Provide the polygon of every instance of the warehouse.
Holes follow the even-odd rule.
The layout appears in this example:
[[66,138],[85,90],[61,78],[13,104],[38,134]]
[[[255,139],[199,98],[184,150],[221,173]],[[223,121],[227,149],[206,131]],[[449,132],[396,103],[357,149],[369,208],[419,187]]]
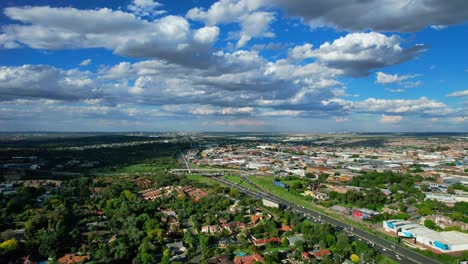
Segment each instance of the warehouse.
[[400,220],[388,220],[383,222],[383,227],[386,231],[395,234],[398,230],[398,236],[405,238],[411,239],[412,242],[416,241],[418,244],[430,249],[433,251],[440,253],[456,254],[468,250],[468,234],[456,231],[441,232],[437,232],[426,227],[418,225],[408,221]]

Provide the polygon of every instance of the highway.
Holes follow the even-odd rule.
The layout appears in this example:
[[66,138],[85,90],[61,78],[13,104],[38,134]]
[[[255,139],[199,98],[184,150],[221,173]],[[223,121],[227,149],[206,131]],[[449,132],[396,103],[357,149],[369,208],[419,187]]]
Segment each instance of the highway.
[[222,178],[213,177],[211,178],[231,187],[235,188],[244,193],[257,198],[261,197],[286,206],[293,211],[316,223],[322,223],[326,222],[345,231],[348,235],[356,237],[358,239],[366,242],[381,253],[401,263],[428,264],[438,264],[439,262],[422,255],[377,236],[360,229],[354,227],[337,219],[333,218],[329,216],[292,203],[282,199],[272,194],[244,177],[243,178],[249,183],[264,190],[264,192],[260,193],[233,183]]
[[[213,179],[223,184],[234,188],[248,195],[258,198],[265,198],[272,201],[286,206],[294,212],[301,215],[310,220],[317,223],[322,223],[326,222],[345,231],[348,235],[356,237],[359,240],[366,241],[371,246],[382,254],[400,262],[406,264],[440,264],[437,261],[415,252],[402,246],[370,233],[322,213],[315,211],[309,209],[282,199],[276,196],[261,186],[258,185],[248,179],[247,177],[240,175],[243,180],[263,191],[262,193],[256,192],[252,190],[231,182],[220,177],[210,177]],[[181,153],[183,160],[182,164],[186,166],[188,173],[192,169],[186,159],[184,153]]]

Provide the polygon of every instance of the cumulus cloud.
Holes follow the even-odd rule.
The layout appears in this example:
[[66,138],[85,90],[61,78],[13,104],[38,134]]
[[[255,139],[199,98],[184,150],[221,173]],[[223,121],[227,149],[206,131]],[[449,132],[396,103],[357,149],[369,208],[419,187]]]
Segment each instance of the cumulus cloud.
[[186,15],[189,19],[200,21],[204,22],[205,24],[213,26],[213,25],[220,24],[231,23],[239,21],[239,17],[257,10],[265,4],[260,0],[221,0],[216,2],[207,10],[200,8],[193,8],[188,11]]
[[165,10],[156,10],[160,7],[164,5],[160,3],[152,0],[133,0],[131,4],[127,6],[128,10],[129,10],[139,16],[152,16],[161,15],[167,13]]
[[130,13],[103,8],[95,10],[81,10],[73,8],[57,8],[45,6],[46,7],[9,7],[4,10],[5,15],[11,19],[24,23],[4,26],[0,40],[3,46],[12,46],[16,43],[22,43],[32,48],[50,50],[84,48],[103,48],[108,49],[119,55],[130,57],[151,58],[159,58],[186,65],[208,66],[211,46],[216,39],[218,32],[215,28],[207,28],[194,31],[186,19],[182,17],[169,15],[152,21],[145,20]]
[[[400,44],[401,40],[399,36],[395,35],[387,36],[383,34],[375,32],[367,33],[351,33],[337,39],[332,42],[326,42],[314,50],[312,44],[307,43],[303,45],[295,47],[289,51],[288,57],[293,60],[303,60],[309,58],[315,58],[321,63],[330,67],[343,70],[347,75],[356,76],[363,76],[368,75],[370,70],[389,66],[401,63],[409,60],[417,56],[426,50],[425,45],[417,45],[407,48],[402,47]],[[398,81],[398,76],[392,76],[382,73],[377,75],[386,82]],[[412,76],[406,76],[402,78],[412,78]]]
[[195,21],[201,21],[205,23],[205,25],[212,26],[222,24],[237,23],[242,27],[238,35],[237,47],[240,48],[247,44],[252,38],[263,37],[272,37],[276,35],[270,31],[270,25],[275,19],[274,12],[258,11],[257,10],[266,5],[260,0],[220,0],[219,2],[215,2],[207,11],[201,8],[192,8],[187,12],[186,17]]
[[[387,85],[390,84],[396,84],[405,88],[412,88],[420,86],[423,84],[421,81],[404,81],[406,80],[414,78],[420,75],[415,74],[411,75],[409,75],[387,74],[382,72],[377,72],[376,75],[376,83],[381,84]],[[399,90],[404,91],[401,89],[396,89]]]
[[78,64],[80,65],[78,66],[87,66],[91,64],[92,60],[90,59],[86,59],[84,60]]
[[351,1],[329,0],[330,1],[314,0],[300,0],[296,1],[284,0],[265,0],[265,3],[272,4],[281,7],[287,15],[302,18],[306,23],[312,27],[331,27],[343,30],[359,31],[368,30],[394,32],[413,32],[434,25],[438,28],[445,26],[464,23],[468,16],[468,2],[464,0],[441,1],[437,0],[425,0],[405,1],[383,0]]
[[67,71],[50,66],[42,65],[24,65],[17,67],[0,67],[0,101],[7,100],[39,98],[58,100],[75,101],[82,99],[91,99],[102,95],[102,91],[95,88],[95,82],[89,74],[85,72],[80,72],[76,70],[69,70]]
[[383,34],[375,32],[367,33],[352,33],[335,40],[331,43],[327,42],[323,44],[313,52],[313,56],[323,63],[331,67],[342,69],[352,76],[360,76],[367,75],[370,70],[384,67],[401,63],[408,60],[412,59],[426,50],[425,45],[416,45],[409,48],[404,48],[400,46],[400,37],[396,35],[387,36]]
[[411,78],[416,77],[413,75],[403,75],[399,76],[398,74],[391,75],[393,74],[388,74],[381,72],[377,72],[376,75],[376,83],[383,84],[389,84],[398,83]]
[[468,90],[464,90],[462,91],[457,91],[449,94],[446,96],[453,97],[468,97]]
[[194,35],[195,41],[199,42],[197,43],[207,44],[215,42],[218,37],[220,31],[218,27],[214,26],[209,26],[211,27],[204,27],[197,30],[196,30]]
[[272,12],[254,12],[252,13],[241,17],[241,22],[242,30],[240,34],[240,37],[237,43],[237,47],[242,47],[249,41],[253,38],[258,37],[274,37],[275,35],[273,32],[269,31],[269,25],[275,18]]
[[394,116],[382,115],[380,119],[380,123],[400,123],[402,121],[403,117],[401,116]]

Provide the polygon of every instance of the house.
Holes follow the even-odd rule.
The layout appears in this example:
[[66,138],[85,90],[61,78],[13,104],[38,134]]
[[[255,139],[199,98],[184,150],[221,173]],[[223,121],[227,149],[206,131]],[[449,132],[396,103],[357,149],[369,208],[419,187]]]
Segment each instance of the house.
[[331,251],[327,249],[322,249],[318,250],[314,250],[309,252],[311,255],[318,259],[322,259],[324,257],[322,256],[327,256],[331,255]]
[[280,228],[279,227],[279,231],[284,232],[289,232],[293,230],[290,226],[284,225]]
[[303,192],[302,195],[306,196],[310,196],[317,200],[328,200],[328,194],[322,192],[316,191],[307,190]]
[[185,253],[187,249],[183,244],[183,242],[179,241],[181,242],[175,242],[166,244],[166,246],[171,252],[171,256],[170,260],[172,261],[185,259],[186,256]]
[[202,233],[215,234],[221,232],[221,227],[218,225],[205,225],[207,226],[202,226],[201,231]]
[[90,258],[90,255],[84,255],[80,256],[72,253],[68,254],[66,254],[66,255],[56,260],[60,264],[75,264],[82,263]]
[[339,205],[335,205],[330,208],[335,211],[345,215],[349,215],[351,213],[350,209]]
[[424,221],[427,220],[431,220],[438,226],[443,229],[450,227],[457,227],[461,229],[462,230],[468,230],[468,223],[466,223],[459,221],[453,221],[450,217],[441,215],[429,215],[431,216],[427,216],[421,217],[420,222],[421,225],[424,225]]
[[311,257],[311,255],[307,252],[303,252],[302,255],[303,260],[309,260]]
[[297,235],[289,237],[286,239],[289,241],[289,245],[294,246],[296,242],[301,241],[305,241],[302,234],[298,235]]
[[225,248],[232,245],[236,245],[239,243],[233,238],[220,238],[217,244],[219,248]]
[[246,224],[238,221],[234,221],[227,224],[224,224],[221,226],[230,232],[233,232],[240,229],[240,230],[244,230],[246,228]]
[[256,262],[263,262],[263,258],[261,255],[255,254],[256,255],[240,256],[236,256],[234,259],[234,263],[237,264],[252,264]]
[[210,264],[229,264],[233,263],[229,258],[228,256],[215,256],[207,260],[207,263]]
[[252,215],[251,218],[251,224],[254,225],[258,222],[262,220],[263,219],[263,215],[261,214],[254,214],[256,215]]
[[253,241],[254,245],[258,247],[263,246],[267,244],[274,243],[281,243],[281,239],[278,237],[274,237],[276,238],[260,239],[254,239]]

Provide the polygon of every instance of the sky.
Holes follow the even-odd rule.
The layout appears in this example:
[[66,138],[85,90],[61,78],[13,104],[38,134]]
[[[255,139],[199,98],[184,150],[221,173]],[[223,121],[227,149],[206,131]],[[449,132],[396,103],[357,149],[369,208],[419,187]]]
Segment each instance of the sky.
[[468,1],[464,0],[224,0],[215,1],[189,0],[154,1],[150,0],[82,0],[78,1],[48,0],[22,1],[5,0],[0,2],[0,131],[177,131],[316,132],[468,132]]

